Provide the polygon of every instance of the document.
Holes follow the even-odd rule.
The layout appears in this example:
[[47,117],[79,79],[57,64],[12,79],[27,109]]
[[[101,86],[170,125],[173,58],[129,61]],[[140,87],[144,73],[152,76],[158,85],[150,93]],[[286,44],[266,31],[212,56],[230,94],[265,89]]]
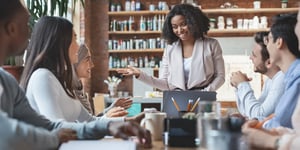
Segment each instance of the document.
[[137,146],[135,142],[133,141],[127,141],[116,139],[111,139],[107,140],[106,139],[102,140],[78,140],[70,141],[61,145],[59,149],[60,150],[103,150],[101,149],[110,150],[136,150],[137,148]]

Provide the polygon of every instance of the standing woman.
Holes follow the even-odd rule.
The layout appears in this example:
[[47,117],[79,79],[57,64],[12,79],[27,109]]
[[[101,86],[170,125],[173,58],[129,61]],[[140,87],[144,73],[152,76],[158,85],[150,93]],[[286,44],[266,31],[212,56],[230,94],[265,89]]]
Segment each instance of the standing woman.
[[162,65],[160,71],[160,78],[150,76],[138,69],[133,67],[129,67],[125,69],[119,69],[118,72],[124,75],[135,75],[135,77],[145,83],[162,90],[192,90],[215,91],[225,82],[225,71],[224,62],[222,54],[222,50],[217,40],[206,36],[209,29],[209,19],[200,9],[189,4],[179,4],[172,9],[167,16],[164,24],[162,34],[163,38],[167,40],[168,45],[164,52],[162,60]]

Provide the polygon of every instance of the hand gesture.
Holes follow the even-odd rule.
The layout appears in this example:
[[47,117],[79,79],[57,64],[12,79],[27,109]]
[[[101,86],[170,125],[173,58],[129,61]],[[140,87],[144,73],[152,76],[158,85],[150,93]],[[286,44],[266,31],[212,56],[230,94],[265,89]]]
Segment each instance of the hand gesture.
[[111,108],[111,109],[107,111],[106,116],[109,117],[122,117],[127,115],[129,113],[122,107],[115,107]]
[[240,84],[242,82],[248,82],[252,80],[252,78],[250,78],[245,74],[239,71],[237,72],[233,72],[230,79],[230,83],[232,86],[237,88],[238,84]]
[[129,66],[126,68],[117,69],[117,72],[125,76],[128,76],[135,75],[136,78],[138,78],[140,74],[140,70],[137,68],[130,66]]
[[68,142],[70,140],[76,140],[77,138],[77,136],[76,131],[75,131],[71,129],[65,129],[63,128],[55,131],[59,139],[60,144],[61,143]]
[[276,135],[270,131],[265,130],[261,129],[257,129],[253,128],[257,123],[256,121],[252,120],[244,124],[243,129],[242,127],[242,132],[243,132],[245,136],[246,134],[246,138],[249,144],[254,147],[263,148],[269,148],[274,149],[275,147],[275,142],[277,138],[279,138],[280,137]]
[[126,117],[126,119],[125,117],[126,121],[130,121],[135,122],[139,124],[140,124],[141,120],[145,117],[145,112],[142,112],[138,114],[138,115],[130,117]]
[[109,127],[108,127],[111,134],[112,135],[115,137],[124,139],[128,139],[130,135],[131,136],[137,136],[139,143],[145,148],[151,148],[152,146],[151,135],[149,131],[143,128],[138,124],[133,122],[110,122]]
[[126,109],[129,109],[127,108],[131,107],[132,103],[132,100],[128,98],[120,98],[118,99],[113,102],[113,106],[116,107],[122,107]]

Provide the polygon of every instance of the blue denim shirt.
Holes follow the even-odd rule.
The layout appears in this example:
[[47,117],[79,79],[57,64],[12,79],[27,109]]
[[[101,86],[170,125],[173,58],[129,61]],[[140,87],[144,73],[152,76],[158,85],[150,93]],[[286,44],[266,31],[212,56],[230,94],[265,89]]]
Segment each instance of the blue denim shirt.
[[284,93],[280,99],[278,104],[275,110],[275,117],[268,121],[263,125],[263,127],[268,129],[277,127],[281,126],[291,128],[293,128],[291,121],[291,118],[297,103],[300,89],[300,59],[296,59],[291,65],[285,75],[284,79],[285,85],[285,89]]

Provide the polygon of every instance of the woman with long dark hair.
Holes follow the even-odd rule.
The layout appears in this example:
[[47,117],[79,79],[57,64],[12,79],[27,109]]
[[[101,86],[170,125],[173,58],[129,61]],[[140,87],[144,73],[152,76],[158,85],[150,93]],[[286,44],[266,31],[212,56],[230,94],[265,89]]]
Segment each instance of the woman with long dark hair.
[[63,18],[46,16],[41,18],[36,24],[33,30],[31,39],[27,51],[28,51],[24,70],[21,81],[21,85],[25,90],[31,106],[39,113],[45,116],[51,120],[58,120],[62,119],[70,122],[77,121],[83,122],[86,121],[90,121],[98,119],[109,120],[124,121],[125,117],[112,118],[102,117],[94,117],[87,111],[77,98],[74,90],[75,88],[73,82],[73,69],[72,65],[78,61],[78,51],[79,47],[76,41],[76,35],[73,30],[73,25],[67,20]]

